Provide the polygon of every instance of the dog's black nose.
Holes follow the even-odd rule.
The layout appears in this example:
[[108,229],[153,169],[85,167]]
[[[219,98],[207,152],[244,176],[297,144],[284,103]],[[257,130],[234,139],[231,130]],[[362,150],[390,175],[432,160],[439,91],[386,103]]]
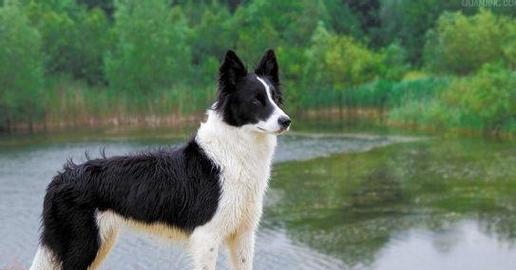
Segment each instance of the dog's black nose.
[[291,123],[291,119],[287,117],[280,117],[278,120],[279,125],[283,128],[285,128],[289,127]]

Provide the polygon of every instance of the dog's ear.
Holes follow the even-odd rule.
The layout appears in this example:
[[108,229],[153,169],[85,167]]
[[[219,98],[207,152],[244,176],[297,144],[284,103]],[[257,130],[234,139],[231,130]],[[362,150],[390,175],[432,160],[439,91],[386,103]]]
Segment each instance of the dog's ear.
[[278,66],[274,50],[270,49],[265,52],[265,53],[261,59],[255,70],[255,73],[260,76],[267,76],[271,78],[273,83],[278,84],[279,84],[279,81]]
[[247,71],[243,63],[239,58],[234,51],[228,50],[225,55],[222,63],[219,69],[219,82],[221,89],[225,89],[232,88],[235,86],[238,79],[247,75]]

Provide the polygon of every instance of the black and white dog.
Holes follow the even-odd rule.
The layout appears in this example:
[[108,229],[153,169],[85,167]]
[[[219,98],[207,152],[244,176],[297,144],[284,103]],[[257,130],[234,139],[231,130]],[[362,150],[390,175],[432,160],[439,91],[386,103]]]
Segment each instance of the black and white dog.
[[194,138],[181,148],[122,156],[89,160],[82,164],[67,163],[61,173],[54,177],[48,187],[43,206],[41,242],[30,270],[77,270],[96,269],[112,247],[123,224],[168,238],[185,241],[193,258],[194,269],[215,269],[219,246],[227,243],[234,269],[252,269],[255,234],[262,213],[263,199],[268,183],[277,136],[288,130],[291,121],[279,106],[282,102],[276,57],[272,50],[267,50],[253,73],[248,73],[243,63],[233,51],[227,52],[219,71],[219,86],[217,100],[207,113],[207,119],[199,128]]

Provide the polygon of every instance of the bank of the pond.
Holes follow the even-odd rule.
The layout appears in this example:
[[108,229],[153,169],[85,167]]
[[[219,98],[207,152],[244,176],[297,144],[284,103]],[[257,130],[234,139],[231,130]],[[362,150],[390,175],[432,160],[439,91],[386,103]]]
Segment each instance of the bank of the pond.
[[53,118],[43,119],[42,121],[31,123],[15,123],[8,127],[0,130],[0,134],[19,134],[57,132],[67,132],[71,130],[89,128],[93,129],[112,128],[120,129],[149,128],[156,128],[160,127],[167,128],[175,128],[180,129],[189,126],[202,120],[204,114],[200,112],[196,113],[186,114],[175,113],[173,114],[147,114],[149,115],[114,114],[106,116],[84,115],[72,119],[64,117],[61,119]]
[[325,118],[334,115],[338,117],[348,116],[371,117],[376,121],[380,120],[385,125],[406,128],[428,130],[443,133],[473,134],[495,136],[513,136],[516,131],[516,77],[514,71],[495,65],[485,65],[475,73],[463,76],[421,74],[415,77],[408,76],[400,81],[379,79],[349,88],[330,88],[307,92],[300,94],[297,108],[303,109],[308,108],[322,111]]
[[424,123],[399,119],[393,115],[392,110],[386,108],[366,107],[356,107],[350,108],[333,107],[329,108],[307,110],[297,113],[298,120],[305,120],[312,123],[317,123],[326,122],[335,124],[339,122],[342,124],[350,126],[358,126],[363,128],[367,126],[378,129],[392,129],[398,132],[407,133],[416,133],[437,134],[447,136],[487,137],[506,139],[513,139],[516,135],[516,130],[483,129],[461,126],[445,126],[435,123],[428,122]]
[[[305,128],[315,125],[319,127],[323,125],[351,130],[358,128],[379,132],[389,130],[401,133],[416,134],[435,134],[447,136],[488,137],[507,139],[515,138],[516,133],[511,131],[474,129],[465,127],[445,127],[437,125],[408,122],[393,118],[390,109],[370,107],[330,107],[332,108],[312,109],[298,112],[291,114],[294,121],[293,126]],[[146,115],[116,114],[105,116],[97,116],[84,114],[77,118],[63,117],[63,119],[51,118],[45,119],[40,122],[29,124],[25,123],[14,124],[8,129],[0,130],[0,135],[4,136],[26,134],[42,134],[49,133],[53,134],[66,133],[75,130],[114,130],[118,131],[133,130],[140,130],[144,128],[158,129],[162,128],[179,130],[196,125],[204,119],[205,115],[204,110],[187,114],[176,113],[170,114],[150,114]]]

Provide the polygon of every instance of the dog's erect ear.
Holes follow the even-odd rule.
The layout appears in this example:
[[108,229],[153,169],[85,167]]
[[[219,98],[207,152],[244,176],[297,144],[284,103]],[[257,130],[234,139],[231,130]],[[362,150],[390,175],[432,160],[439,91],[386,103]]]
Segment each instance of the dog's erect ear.
[[268,76],[272,79],[272,83],[279,84],[279,81],[278,66],[275,54],[273,50],[269,48],[265,53],[257,66],[255,70],[255,73],[260,76]]
[[224,89],[230,87],[234,87],[239,78],[243,77],[247,75],[247,71],[244,65],[234,51],[228,50],[225,55],[222,63],[219,69],[219,83],[221,84],[221,88]]

